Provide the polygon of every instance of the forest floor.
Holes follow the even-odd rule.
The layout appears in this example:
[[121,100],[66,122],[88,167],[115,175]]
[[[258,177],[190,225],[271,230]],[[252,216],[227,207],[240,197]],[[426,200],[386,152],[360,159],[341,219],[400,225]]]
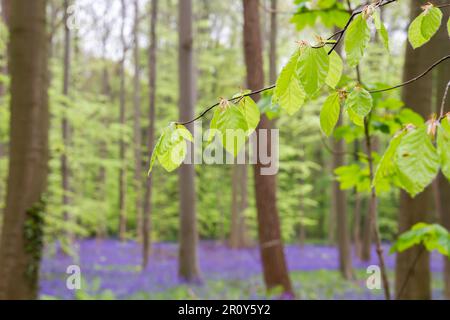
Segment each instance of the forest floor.
[[[266,295],[261,275],[262,272],[258,248],[231,250],[222,244],[211,242],[201,242],[199,250],[199,259],[203,282],[195,285],[185,285],[177,278],[177,265],[178,245],[162,243],[154,245],[148,268],[141,272],[141,246],[133,242],[122,243],[114,240],[84,240],[76,243],[75,248],[76,256],[72,257],[64,254],[55,246],[47,247],[41,269],[41,299],[262,299],[271,298]],[[356,280],[352,281],[343,281],[338,271],[338,253],[334,247],[307,245],[302,248],[297,245],[288,245],[285,249],[294,289],[298,299],[383,299],[381,290],[370,290],[366,288],[367,268],[371,265],[377,265],[377,259],[373,252],[371,262],[362,262],[353,256]],[[442,257],[433,254],[431,266],[433,273],[433,299],[442,298]],[[67,290],[66,283],[68,276],[65,271],[69,265],[80,265],[82,280],[82,289],[77,291]],[[395,257],[387,254],[387,263],[392,281]]]

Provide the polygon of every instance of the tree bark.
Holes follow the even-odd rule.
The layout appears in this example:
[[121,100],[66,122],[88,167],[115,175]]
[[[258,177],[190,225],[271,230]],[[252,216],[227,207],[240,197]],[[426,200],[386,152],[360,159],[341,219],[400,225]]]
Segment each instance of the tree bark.
[[[179,276],[186,281],[190,282],[194,282],[199,280],[200,275],[197,252],[198,236],[196,218],[196,206],[195,169],[193,165],[183,164],[179,171],[180,213],[180,223]],[[188,121],[194,117],[194,111],[196,88],[194,72],[193,55],[193,37],[192,26],[193,22],[192,9],[192,0],[179,0],[179,7],[179,99],[180,121]],[[193,133],[195,128],[192,124],[186,127]]]
[[[2,18],[3,22],[7,28],[9,24],[10,6],[10,0],[1,0]],[[0,73],[7,75],[8,72],[7,67],[7,53],[8,49],[6,48],[5,52],[1,54],[2,65],[0,67]],[[0,160],[6,156],[5,148],[6,142],[4,143],[0,140]],[[2,83],[0,83],[0,97],[3,97],[5,95],[6,91],[5,85]],[[4,196],[3,194],[4,190],[4,182],[0,180],[0,196],[2,200]],[[1,214],[3,210],[0,207],[0,221],[1,219]]]
[[[333,214],[336,219],[337,233],[337,239],[339,255],[339,268],[344,279],[349,280],[353,278],[351,247],[348,224],[347,223],[347,212],[346,193],[341,190],[339,181],[334,181],[332,187],[332,196]],[[343,139],[339,140],[333,139],[333,147],[336,152],[333,155],[333,171],[338,168],[344,165],[344,158],[345,144]]]
[[277,79],[278,72],[277,68],[278,60],[278,56],[277,52],[278,48],[277,42],[278,30],[278,21],[277,16],[278,4],[278,0],[271,0],[270,29],[269,40],[270,44],[269,49],[269,79],[271,84],[275,83]]
[[[149,113],[148,115],[149,125],[147,141],[147,150],[153,150],[154,146],[155,124],[156,77],[157,73],[156,63],[157,57],[157,38],[156,33],[158,14],[158,0],[152,0],[151,5],[150,30],[150,45],[148,53],[149,75]],[[152,181],[153,175],[151,173],[146,182],[143,212],[143,269],[145,269],[148,263],[149,255],[151,251],[151,224],[152,202]]]
[[125,38],[125,29],[126,9],[125,0],[121,0],[122,21],[121,32],[121,43],[123,48],[122,57],[120,63],[120,110],[119,121],[122,126],[122,131],[119,143],[119,153],[120,163],[119,176],[119,236],[121,241],[124,241],[126,237],[127,226],[126,205],[126,170],[125,166],[126,144],[123,135],[124,135],[123,131],[126,124],[126,104],[125,71],[125,63],[127,48],[127,44]]
[[246,247],[248,243],[246,238],[245,211],[248,207],[247,194],[247,180],[248,176],[247,171],[247,165],[233,165],[232,170],[232,197],[231,220],[230,240],[229,244],[232,249],[237,249]]
[[[422,300],[431,299],[430,270],[430,262],[429,253],[425,251],[422,247],[415,247],[405,252],[397,254],[396,261],[396,296],[398,299],[411,300],[420,299]],[[404,233],[417,223],[428,221],[431,201],[431,188],[427,188],[424,192],[413,199],[406,193],[402,191],[400,200],[399,225],[399,232]],[[420,114],[426,119],[430,116],[431,112],[432,98],[432,74],[429,75],[403,89],[403,100],[407,106]],[[425,46],[415,50],[408,44],[407,44],[404,72],[404,79],[410,79],[424,71],[429,65],[433,58],[433,54],[429,47]],[[411,2],[411,20],[414,19],[422,12],[416,1]],[[409,273],[413,276],[408,277]]]
[[139,0],[134,0],[134,13],[135,17],[133,33],[134,41],[134,84],[133,82],[134,92],[133,100],[134,106],[134,146],[135,168],[134,177],[136,220],[137,236],[138,242],[142,242],[143,238],[143,234],[142,197],[141,193],[142,187],[142,143],[141,120],[141,108],[140,81],[141,77],[140,72],[139,47]]
[[[289,276],[282,243],[279,218],[276,202],[276,175],[267,176],[261,175],[261,169],[265,166],[258,161],[254,168],[255,189],[258,223],[260,250],[263,267],[265,284],[268,290],[278,287],[282,287],[285,293],[293,296],[293,292]],[[262,51],[262,44],[259,14],[259,0],[243,0],[244,14],[244,40],[245,58],[247,70],[247,84],[250,90],[258,89],[264,86],[264,77]],[[264,129],[268,130],[268,140],[267,150],[271,153],[270,139],[271,131],[271,124],[267,117],[263,115],[257,130]],[[257,101],[260,97],[258,94],[252,97]],[[259,145],[260,138],[259,134],[257,140]]]
[[[60,158],[61,168],[61,185],[63,193],[62,197],[63,217],[67,224],[71,219],[68,207],[70,204],[70,171],[68,153],[70,146],[70,128],[69,121],[65,113],[68,105],[64,104],[64,110],[62,118],[61,127],[62,139],[64,148]],[[63,66],[64,64],[63,73],[63,91],[62,93],[68,100],[69,96],[70,79],[71,65],[71,33],[68,24],[69,15],[68,14],[69,0],[64,0],[64,49]],[[66,227],[67,240],[71,242],[73,237],[70,227]]]
[[[450,198],[450,183],[443,174],[439,174],[437,181],[437,199],[436,208],[440,224],[450,231],[450,207],[447,202]],[[450,63],[443,63],[435,69],[435,73],[436,103],[435,112],[440,113],[441,106],[444,94],[450,80]],[[450,43],[448,40],[448,34],[446,28],[442,27],[432,41],[433,50],[430,50],[435,53],[434,61],[444,56],[450,52]],[[444,269],[444,297],[450,301],[450,261],[447,257],[443,257]],[[450,8],[442,8],[444,14],[443,21],[448,21],[450,13]],[[435,2],[436,5],[448,2],[449,1],[439,0]],[[449,105],[449,97],[447,97],[446,107]],[[443,112],[450,112],[450,108],[446,108]]]
[[7,197],[0,249],[0,299],[36,299],[38,292],[38,278],[42,244],[43,213],[45,204],[43,194],[47,185],[48,138],[49,118],[47,89],[48,85],[46,20],[46,0],[16,0],[11,3],[10,29],[9,66],[11,82],[10,156]]

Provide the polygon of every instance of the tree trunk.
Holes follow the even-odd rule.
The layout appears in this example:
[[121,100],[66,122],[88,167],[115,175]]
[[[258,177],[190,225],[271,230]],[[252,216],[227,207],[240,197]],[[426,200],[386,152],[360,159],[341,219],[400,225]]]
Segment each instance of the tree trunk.
[[278,73],[277,67],[278,61],[278,56],[277,51],[278,47],[277,43],[278,29],[278,21],[277,16],[278,4],[278,0],[271,0],[271,5],[270,24],[269,43],[270,41],[269,52],[269,75],[270,83],[273,84],[276,82]]
[[127,226],[126,207],[126,165],[125,161],[126,149],[126,144],[123,135],[124,135],[123,131],[126,124],[126,104],[125,71],[125,63],[127,48],[125,37],[125,29],[126,9],[125,0],[121,0],[122,19],[121,34],[121,43],[123,48],[122,57],[120,63],[120,110],[119,121],[122,127],[121,137],[119,143],[119,155],[120,159],[119,180],[119,236],[121,241],[124,241],[126,237]]
[[[333,214],[336,219],[337,233],[337,239],[339,255],[339,268],[344,279],[349,280],[353,278],[351,250],[351,246],[348,226],[347,221],[347,212],[346,193],[340,189],[340,183],[334,180],[332,188],[332,194]],[[344,155],[345,147],[344,140],[339,140],[333,139],[334,150],[336,151],[333,155],[333,171],[338,168],[344,165]]]
[[133,99],[134,105],[134,146],[135,168],[134,181],[135,179],[135,199],[136,218],[137,238],[140,243],[143,239],[143,229],[142,225],[143,221],[142,212],[142,197],[141,193],[142,185],[142,144],[141,121],[140,72],[139,47],[139,0],[134,0],[134,13],[135,17],[133,34],[134,40],[134,70],[135,68],[134,77],[134,95]]
[[[4,24],[5,24],[7,28],[9,23],[10,9],[10,0],[1,0],[2,18]],[[1,57],[3,61],[3,64],[0,71],[1,73],[6,75],[7,73],[7,64],[5,60],[7,60],[6,55],[7,57],[7,51],[8,49],[6,47],[6,51],[4,56],[1,52]],[[0,83],[0,96],[3,96],[5,93],[5,85],[2,83]]]
[[[429,253],[425,251],[423,247],[415,247],[403,253],[397,254],[396,263],[396,295],[398,299],[412,300],[419,299],[431,299],[430,272],[430,262]],[[399,218],[399,232],[404,233],[417,223],[428,221],[431,201],[431,188],[427,188],[424,192],[413,199],[406,193],[402,191]],[[403,100],[407,106],[420,114],[425,118],[429,117],[431,113],[432,97],[432,74],[429,75],[403,89]],[[425,70],[432,63],[433,53],[427,46],[415,50],[408,44],[407,46],[404,71],[404,79],[411,79]],[[414,1],[411,4],[411,20],[415,18],[422,12],[419,5]]]
[[[179,171],[180,213],[179,266],[179,276],[186,281],[191,282],[199,281],[200,273],[198,263],[197,249],[198,239],[196,215],[195,167],[192,165],[183,164]],[[194,117],[195,94],[196,90],[193,60],[193,39],[192,26],[193,22],[192,9],[192,0],[179,0],[179,99],[180,121],[188,121]],[[193,133],[195,128],[192,124],[186,127]]]
[[[2,18],[3,22],[8,28],[8,24],[10,12],[10,0],[1,0]],[[5,52],[1,54],[2,65],[0,67],[0,73],[6,76],[8,72],[7,67],[7,53],[8,49],[6,48]],[[5,147],[6,143],[0,142],[0,160],[6,156]],[[4,97],[6,90],[4,83],[0,83],[0,97]],[[0,199],[5,199],[3,194],[4,190],[4,182],[0,180]],[[3,210],[0,207],[0,222],[1,220],[1,215]]]
[[247,194],[247,165],[233,165],[232,170],[232,197],[231,220],[230,242],[229,244],[232,249],[238,249],[247,246],[245,219],[245,211],[248,207]]
[[[156,80],[157,71],[156,67],[157,51],[157,44],[156,31],[158,15],[158,0],[152,0],[151,5],[150,30],[150,45],[148,53],[149,75],[149,113],[148,115],[149,125],[147,141],[147,149],[151,151],[154,147],[155,115]],[[145,269],[148,263],[148,259],[151,249],[151,224],[152,202],[152,175],[151,173],[146,182],[143,212],[143,269]]]
[[[437,183],[437,200],[440,202],[435,205],[441,225],[450,231],[450,207],[448,204],[450,197],[450,182],[440,173]],[[436,111],[439,115],[444,94],[450,80],[450,63],[443,63],[435,69],[436,77],[435,76],[436,83],[435,87],[437,96],[435,100],[436,102]],[[430,51],[435,53],[434,61],[446,55],[450,52],[450,43],[448,40],[448,34],[446,28],[441,28],[438,33],[432,41],[432,44],[435,49]],[[443,260],[444,266],[444,297],[450,300],[450,260],[445,256]],[[448,21],[450,13],[450,8],[442,8],[444,15],[443,21]],[[443,4],[448,1],[435,1],[435,5]],[[447,107],[449,104],[449,97],[447,97]],[[443,111],[446,112],[450,112],[448,108]]]
[[[285,293],[293,295],[293,292],[289,276],[282,243],[281,238],[280,224],[276,202],[276,175],[267,176],[261,175],[261,170],[264,166],[258,159],[258,163],[254,166],[255,191],[258,221],[258,225],[260,248],[264,274],[264,278],[268,291],[277,287],[282,287]],[[262,51],[262,44],[259,15],[259,0],[243,0],[244,12],[244,40],[245,58],[247,69],[247,82],[249,89],[255,90],[264,86],[264,77]],[[264,114],[259,125],[257,130],[264,129],[268,130],[267,147],[269,153],[271,150],[270,142],[271,128],[271,123]],[[260,98],[259,95],[252,96],[256,101]],[[257,139],[259,144],[260,139],[259,134]]]
[[[63,217],[67,224],[71,219],[68,207],[70,204],[70,172],[68,154],[70,139],[70,129],[69,122],[66,116],[65,112],[67,109],[67,105],[64,105],[65,110],[63,113],[61,126],[62,134],[62,139],[64,148],[60,158],[61,164],[61,185],[63,193],[62,195]],[[71,33],[68,24],[69,15],[68,14],[69,0],[64,0],[64,57],[63,64],[64,62],[63,75],[63,90],[62,94],[69,100],[70,73],[71,71]],[[73,237],[70,227],[66,227],[67,241],[71,242]]]
[[7,197],[0,249],[0,299],[36,299],[38,292],[38,275],[42,248],[43,216],[45,201],[43,194],[46,188],[48,167],[48,138],[49,118],[47,89],[48,85],[46,19],[46,0],[16,0],[11,3],[9,55],[9,67],[11,78],[10,156]]
[[[355,192],[354,211],[354,215],[353,236],[354,248],[357,258],[358,256],[361,260],[362,254],[361,233],[361,214],[362,200],[360,194],[357,192]],[[370,250],[370,245],[369,247],[369,252]]]

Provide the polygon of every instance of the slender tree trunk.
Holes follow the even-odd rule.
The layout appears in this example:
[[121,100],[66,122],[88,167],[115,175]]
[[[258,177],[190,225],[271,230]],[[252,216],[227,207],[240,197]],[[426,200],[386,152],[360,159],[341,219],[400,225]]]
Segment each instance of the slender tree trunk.
[[231,221],[230,244],[230,248],[237,249],[247,246],[245,219],[245,211],[248,207],[247,194],[247,180],[248,176],[247,171],[247,165],[234,165],[232,169],[232,196]]
[[[336,219],[337,225],[337,239],[339,255],[339,266],[341,274],[345,279],[349,280],[353,278],[351,247],[349,231],[347,221],[347,212],[346,193],[340,189],[340,183],[334,180],[332,188],[332,196],[333,214]],[[333,171],[338,168],[344,165],[344,154],[345,148],[344,141],[333,139],[333,147],[336,152],[333,156]]]
[[[1,0],[2,18],[3,22],[7,28],[9,23],[10,7],[10,0]],[[0,73],[6,76],[8,72],[7,67],[7,57],[8,49],[7,47],[4,53],[0,53],[2,65],[0,67]],[[0,140],[0,161],[7,155],[5,151],[6,147],[4,143]],[[2,83],[0,83],[0,98],[4,98],[6,91],[5,85]],[[3,196],[4,188],[4,182],[0,180],[0,199],[4,199],[4,194]],[[1,215],[3,210],[0,207],[0,222],[1,220]]]
[[[147,141],[148,150],[153,150],[154,144],[155,116],[156,79],[157,71],[156,67],[157,51],[157,44],[156,31],[158,15],[158,0],[152,0],[151,5],[150,30],[150,45],[148,54],[149,74],[149,113],[148,115],[149,125]],[[143,212],[143,269],[145,269],[148,263],[148,259],[151,249],[151,223],[152,201],[152,175],[151,173],[146,182]]]
[[355,192],[354,211],[354,218],[353,233],[354,249],[357,257],[361,258],[362,256],[361,232],[361,213],[362,201],[361,197],[359,193]]
[[123,135],[124,135],[123,131],[126,124],[126,104],[125,71],[125,63],[127,48],[125,37],[125,29],[126,9],[125,0],[121,0],[122,19],[121,34],[121,43],[123,48],[122,57],[120,63],[120,112],[119,121],[122,126],[122,131],[119,143],[120,170],[119,171],[119,236],[121,241],[124,241],[126,237],[127,226],[126,207],[126,165],[125,161],[126,149],[126,144]]
[[[293,295],[293,292],[287,268],[281,236],[280,225],[276,201],[276,175],[261,175],[261,169],[265,166],[258,161],[254,168],[255,190],[258,221],[259,241],[265,281],[268,291],[277,287],[282,287],[285,293]],[[244,40],[245,58],[247,69],[247,83],[250,90],[258,89],[264,86],[264,77],[262,51],[262,44],[259,15],[259,0],[243,0],[244,12]],[[270,139],[271,131],[271,123],[264,114],[257,130],[268,130],[267,147],[268,152],[271,152]],[[257,101],[260,97],[256,95],[252,97]],[[258,134],[258,145],[260,138]]]
[[43,213],[45,204],[43,194],[46,188],[47,178],[49,112],[47,91],[48,85],[46,19],[46,0],[14,0],[11,4],[10,26],[9,67],[11,78],[10,158],[7,196],[0,250],[0,299],[36,299],[38,291],[38,278],[42,244]]
[[[441,225],[450,231],[450,207],[448,203],[450,196],[450,183],[441,173],[437,180],[436,199],[437,197],[436,209]],[[436,111],[439,115],[443,97],[450,80],[450,63],[443,63],[435,69],[436,77],[435,76],[436,84],[434,87],[436,88]],[[435,48],[432,52],[436,55],[432,60],[436,60],[446,55],[450,52],[450,43],[448,39],[448,34],[446,28],[441,28],[433,40],[431,45]],[[443,260],[444,266],[444,297],[450,301],[450,260],[445,256]],[[441,8],[444,13],[443,21],[448,21],[450,13],[450,8]],[[448,1],[439,0],[434,3],[437,5],[447,3]],[[446,112],[450,112],[448,106],[444,111]],[[449,104],[449,100],[447,100],[447,107]]]
[[[68,153],[70,146],[70,128],[69,121],[65,113],[67,109],[67,105],[64,105],[65,109],[62,118],[61,128],[62,132],[62,139],[64,147],[60,158],[61,164],[61,185],[63,193],[62,195],[63,217],[66,222],[69,222],[71,218],[68,208],[70,204],[70,171]],[[71,33],[68,24],[69,15],[68,14],[69,0],[64,0],[64,57],[63,64],[64,62],[63,75],[63,90],[62,94],[67,98],[69,98],[70,75],[71,69]],[[71,242],[73,236],[71,230],[66,230],[67,240]]]
[[[8,27],[9,22],[10,10],[10,0],[1,0],[2,18],[4,24]],[[6,48],[5,54],[1,53],[1,56],[3,64],[0,71],[3,74],[7,74],[8,70],[7,69],[7,57],[6,59],[8,49]],[[0,83],[0,96],[4,96],[5,94],[5,85],[2,83]]]
[[[397,254],[396,263],[396,297],[399,299],[411,300],[420,299],[431,299],[430,270],[430,262],[429,253],[421,247],[415,247],[403,253]],[[399,232],[404,233],[417,223],[422,222],[427,222],[429,218],[429,212],[431,208],[431,188],[429,188],[413,199],[406,193],[402,191],[399,218]],[[403,89],[403,100],[405,104],[426,118],[430,117],[431,111],[432,99],[431,95],[432,89],[432,77],[431,74]],[[404,71],[404,79],[410,79],[424,71],[428,67],[433,56],[432,50],[426,47],[415,50],[408,44],[407,46]],[[420,6],[413,0],[411,3],[411,19],[417,17],[421,12]]]
[[277,71],[278,65],[278,56],[277,51],[278,47],[277,43],[278,29],[278,21],[277,16],[278,4],[278,0],[271,0],[270,29],[269,40],[270,44],[269,49],[269,78],[271,84],[275,83],[277,79],[278,69]]
[[239,209],[240,195],[239,180],[239,176],[238,165],[232,165],[232,190],[231,213],[231,218],[230,235],[229,244],[232,249],[236,249],[240,248],[239,235],[239,213],[240,215]]
[[141,112],[140,77],[139,42],[139,0],[134,0],[134,11],[135,17],[133,34],[134,40],[134,62],[135,66],[134,79],[134,135],[134,145],[135,167],[135,172],[134,176],[135,184],[135,200],[136,218],[137,238],[140,243],[143,239],[143,232],[142,199],[141,191],[142,187],[142,145],[141,120]]
[[[183,164],[179,170],[180,208],[179,276],[186,281],[191,282],[198,281],[200,275],[197,252],[198,237],[196,216],[195,167],[192,165]],[[194,110],[196,90],[193,57],[193,37],[192,26],[193,22],[192,9],[192,0],[180,0],[179,4],[179,96],[180,120],[185,121],[192,119],[194,116]],[[192,124],[187,127],[192,132],[195,130]]]

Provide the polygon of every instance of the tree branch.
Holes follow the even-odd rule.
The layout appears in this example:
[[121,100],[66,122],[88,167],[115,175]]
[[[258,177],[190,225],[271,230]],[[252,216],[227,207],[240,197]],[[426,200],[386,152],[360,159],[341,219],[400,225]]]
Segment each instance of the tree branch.
[[[430,72],[436,67],[445,61],[450,59],[450,55],[449,55],[442,58],[429,67],[425,72],[414,78],[408,81],[396,86],[384,89],[378,90],[368,91],[372,94],[379,93],[389,91],[403,87],[408,85],[414,82],[419,80],[425,76]],[[215,108],[220,105],[220,101],[209,107],[198,116],[192,120],[185,122],[178,122],[175,124],[183,125],[187,125],[192,123],[202,118]],[[276,86],[274,83],[273,85],[254,91],[244,95],[229,99],[229,101],[233,102],[238,100],[244,97],[250,97],[257,94],[274,89]],[[445,98],[443,104],[445,104]],[[448,93],[449,88],[447,88]]]
[[420,79],[425,76],[440,64],[449,59],[450,59],[450,55],[447,55],[439,60],[429,67],[426,71],[414,78],[410,80],[396,86],[384,89],[378,90],[368,91],[373,94],[375,93],[379,93],[394,90],[408,85]]
[[[351,16],[342,30],[337,32],[327,39],[330,40],[337,36],[339,36],[336,42],[331,49],[328,54],[330,55],[336,48],[338,46],[351,23],[356,16],[363,13],[365,9],[368,5],[363,5],[358,9],[354,11],[353,12]],[[379,0],[375,5],[374,3],[375,8],[380,8],[397,1],[398,0]]]

